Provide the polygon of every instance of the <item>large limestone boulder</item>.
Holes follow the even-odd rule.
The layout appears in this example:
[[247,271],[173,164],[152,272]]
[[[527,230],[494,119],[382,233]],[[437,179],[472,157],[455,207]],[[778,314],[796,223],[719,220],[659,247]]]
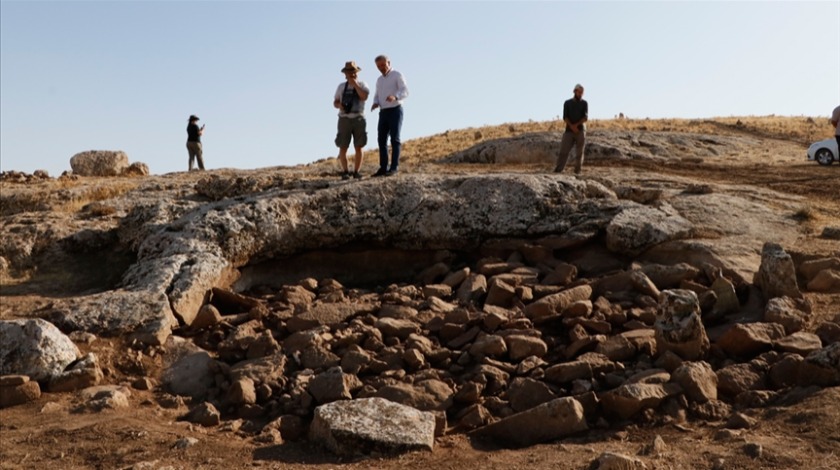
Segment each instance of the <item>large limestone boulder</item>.
[[527,446],[554,440],[580,432],[588,429],[584,415],[584,409],[580,402],[571,397],[564,397],[555,399],[543,404],[500,420],[477,429],[470,434],[474,436],[489,438],[504,446]]
[[783,326],[786,333],[791,334],[801,330],[805,327],[808,321],[807,304],[802,300],[798,300],[787,297],[776,297],[769,300],[766,305],[763,318],[765,322],[776,323]]
[[611,452],[603,452],[598,458],[592,461],[588,467],[588,470],[646,470],[647,466],[640,460],[630,456],[623,454]]
[[729,328],[717,341],[717,345],[730,356],[739,357],[748,357],[753,356],[770,349],[775,341],[785,337],[785,330],[783,326],[776,323],[751,323],[749,324],[736,324]]
[[168,364],[162,375],[162,384],[165,390],[173,394],[192,397],[198,400],[203,399],[207,394],[208,390],[214,383],[213,365],[214,361],[207,352],[195,346],[189,341],[175,337],[171,337],[166,344]]
[[778,243],[768,242],[763,245],[761,256],[761,264],[753,279],[753,283],[763,291],[767,299],[784,296],[796,299],[804,298],[797,283],[795,266],[791,257]]
[[808,290],[817,292],[836,293],[840,292],[840,269],[824,269],[817,274],[807,285]]
[[356,375],[343,373],[340,367],[335,367],[317,375],[310,381],[308,390],[318,403],[327,403],[339,400],[346,400],[352,398],[352,392],[361,388],[363,385]]
[[434,443],[435,417],[432,413],[424,412],[380,398],[366,398],[349,401],[338,401],[315,408],[313,420],[310,429],[310,439],[323,445],[337,455],[350,457],[358,455],[367,455],[375,452],[383,454],[395,454],[418,450],[432,450]]
[[73,342],[53,324],[41,319],[0,320],[0,375],[14,374],[29,376],[33,381],[46,382],[61,374],[68,365],[77,359],[80,354],[79,350]]
[[836,257],[830,258],[822,258],[805,261],[799,265],[799,271],[807,281],[811,280],[820,272],[827,269],[831,269],[836,271],[840,271],[840,258]]
[[798,354],[804,357],[822,348],[822,342],[819,336],[815,334],[806,332],[798,332],[773,342],[774,349],[784,352]]
[[710,343],[702,322],[699,301],[694,291],[679,289],[661,291],[659,302],[659,310],[655,324],[655,334],[657,350],[660,354],[666,351],[670,351],[687,360],[697,360],[703,358],[709,351]]
[[679,385],[674,383],[628,383],[616,389],[603,394],[599,397],[603,408],[608,414],[613,414],[625,419],[629,418],[642,409],[655,408],[666,398],[677,395],[683,391]]
[[613,218],[607,227],[606,234],[606,240],[607,248],[615,252],[633,255],[637,255],[649,248],[667,241],[689,238],[693,224],[680,215],[674,208],[667,204],[663,204],[658,208],[642,206],[627,208]]
[[134,162],[125,169],[122,174],[124,176],[149,176],[150,172],[148,165],[142,162]]
[[718,393],[730,397],[735,397],[744,392],[752,390],[758,390],[765,389],[767,385],[767,377],[765,365],[758,361],[754,361],[747,363],[737,363],[722,368],[716,371],[718,379]]
[[74,174],[81,176],[117,176],[122,174],[129,166],[129,160],[127,154],[122,151],[91,150],[78,153],[70,159],[70,164]]
[[[587,132],[587,142],[586,155],[587,160],[616,160],[637,159],[663,161],[667,158],[688,152],[692,157],[718,155],[720,150],[710,150],[709,141],[713,141],[716,149],[727,149],[731,152],[744,146],[743,141],[737,138],[686,133],[639,131],[614,131],[595,129]],[[463,151],[457,152],[443,159],[446,163],[510,163],[553,164],[559,151],[564,125],[561,121],[555,131],[522,134],[501,138],[482,141]],[[479,131],[474,137],[480,140],[483,136]]]
[[277,352],[272,355],[241,361],[231,366],[230,371],[231,380],[239,380],[243,378],[248,378],[256,382],[267,383],[275,381],[282,380],[287,359],[285,354],[281,352]]
[[56,302],[52,310],[52,320],[64,329],[85,331],[97,334],[133,334],[143,344],[158,346],[163,345],[171,334],[172,329],[179,324],[170,307],[169,298],[161,291],[137,291],[118,289],[117,290],[73,298],[60,302]]
[[95,353],[89,353],[73,363],[62,373],[52,378],[49,384],[49,392],[64,392],[77,390],[98,385],[105,375],[100,368],[98,358]]
[[547,384],[543,382],[529,378],[520,377],[513,380],[507,390],[508,397],[511,407],[516,411],[524,411],[533,408],[556,398],[555,394],[551,391]]
[[443,382],[431,379],[433,380],[426,380],[414,385],[399,383],[385,386],[378,390],[375,396],[423,411],[442,411],[447,409],[452,403],[453,389]]
[[584,300],[589,300],[592,295],[592,287],[589,285],[580,285],[542,298],[526,306],[524,312],[529,319],[536,320],[549,316],[560,313],[571,304],[577,301]]
[[693,401],[704,403],[713,400],[717,400],[717,377],[711,366],[702,360],[697,362],[686,362],[679,366],[672,374],[673,380],[682,387],[687,397]]
[[470,148],[447,157],[444,161],[470,163],[498,163],[502,164],[519,163],[552,163],[556,160],[562,138],[562,132],[551,132],[547,133],[535,133],[525,134],[513,137],[485,141]]
[[18,405],[37,400],[41,395],[41,391],[39,383],[31,380],[28,376],[22,375],[5,375],[0,377],[0,408],[4,408]]
[[722,267],[738,276],[730,277],[735,283],[751,282],[762,261],[755,248],[769,239],[780,244],[792,244],[798,240],[796,222],[762,201],[771,200],[783,205],[787,201],[777,193],[753,187],[735,187],[739,195],[716,192],[708,194],[685,194],[669,197],[668,202],[681,216],[693,224],[697,233],[705,233],[706,237],[679,239],[665,242],[650,248],[640,256],[640,260],[670,265],[676,260],[695,266],[701,266],[706,263]]
[[835,342],[819,350],[813,352],[809,354],[801,365],[799,376],[801,382],[806,385],[835,386],[840,384],[840,342]]

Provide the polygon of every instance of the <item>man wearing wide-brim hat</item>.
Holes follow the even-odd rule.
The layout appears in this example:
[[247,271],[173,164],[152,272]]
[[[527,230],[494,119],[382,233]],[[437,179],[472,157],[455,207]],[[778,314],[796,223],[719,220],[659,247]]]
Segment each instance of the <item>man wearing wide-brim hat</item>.
[[354,168],[352,175],[356,179],[361,178],[359,171],[362,161],[363,148],[367,143],[366,121],[364,114],[365,102],[369,95],[369,88],[364,82],[358,79],[358,73],[362,69],[353,61],[348,61],[341,70],[344,74],[346,80],[339,84],[335,92],[333,106],[339,110],[339,117],[335,142],[340,151],[338,157],[342,167],[342,179],[349,179],[350,175],[346,154],[352,140],[355,149]]

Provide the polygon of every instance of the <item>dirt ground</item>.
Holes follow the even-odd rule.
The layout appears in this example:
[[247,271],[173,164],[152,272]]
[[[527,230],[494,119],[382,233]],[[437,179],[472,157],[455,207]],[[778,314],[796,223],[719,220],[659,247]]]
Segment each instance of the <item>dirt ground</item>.
[[[433,452],[416,452],[389,458],[374,457],[347,463],[306,442],[260,443],[250,434],[223,426],[205,428],[177,420],[188,409],[188,403],[169,408],[162,406],[160,392],[131,390],[130,407],[119,411],[75,412],[79,398],[73,394],[43,394],[38,401],[0,411],[0,469],[48,468],[65,469],[205,469],[230,468],[313,469],[400,469],[411,468],[460,469],[584,469],[603,452],[615,452],[637,457],[650,469],[840,469],[840,387],[798,391],[772,407],[745,409],[744,413],[759,420],[756,426],[722,436],[723,423],[695,421],[648,424],[631,423],[608,429],[594,429],[580,436],[522,449],[500,449],[456,433],[438,438]],[[737,159],[721,158],[700,162],[685,159],[664,164],[639,161],[592,162],[586,166],[583,177],[636,170],[647,175],[662,173],[686,177],[702,183],[753,185],[803,197],[802,209],[795,215],[801,218],[802,237],[795,247],[785,247],[802,255],[840,256],[840,242],[818,237],[823,225],[840,226],[840,198],[837,191],[840,180],[840,165],[825,167],[805,161],[805,147],[802,143],[761,138],[761,149]],[[114,339],[99,338],[89,345],[79,345],[83,352],[96,351],[106,372],[105,384],[121,384],[143,375],[154,377],[160,370],[162,357],[143,354]],[[548,168],[523,166],[439,165],[418,161],[413,171],[444,172],[545,172]],[[840,296],[808,293],[815,318],[828,318],[840,313]],[[30,294],[1,297],[5,312],[45,304],[49,299]],[[657,455],[643,452],[659,435],[666,448]],[[177,440],[187,437],[198,439],[196,444],[183,450],[175,447]],[[760,455],[750,451],[760,445]]]

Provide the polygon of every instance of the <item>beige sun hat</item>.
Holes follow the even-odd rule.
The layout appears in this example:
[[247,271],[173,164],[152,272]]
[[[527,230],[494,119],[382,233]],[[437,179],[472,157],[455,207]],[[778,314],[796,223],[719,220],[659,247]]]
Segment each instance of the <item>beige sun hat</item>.
[[355,61],[347,61],[344,67],[341,71],[342,73],[347,72],[356,72],[361,71],[361,68],[356,65]]

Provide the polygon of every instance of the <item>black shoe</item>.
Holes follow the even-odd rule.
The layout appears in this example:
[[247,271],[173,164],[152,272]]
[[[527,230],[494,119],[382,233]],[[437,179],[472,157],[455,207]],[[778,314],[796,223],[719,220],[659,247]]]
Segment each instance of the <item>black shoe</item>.
[[344,180],[348,180],[350,178],[350,174],[347,172],[343,172],[341,175],[341,179]]
[[561,167],[557,166],[559,167],[555,167],[553,171],[555,173],[562,173],[564,169],[565,168]]
[[388,171],[385,173],[385,176],[393,176],[397,174],[398,172],[398,170],[397,169],[393,169]]
[[377,172],[372,175],[374,177],[376,177],[385,176],[387,172],[385,169],[380,168]]
[[362,175],[357,171],[352,174],[352,175],[354,179],[361,179],[362,177]]

